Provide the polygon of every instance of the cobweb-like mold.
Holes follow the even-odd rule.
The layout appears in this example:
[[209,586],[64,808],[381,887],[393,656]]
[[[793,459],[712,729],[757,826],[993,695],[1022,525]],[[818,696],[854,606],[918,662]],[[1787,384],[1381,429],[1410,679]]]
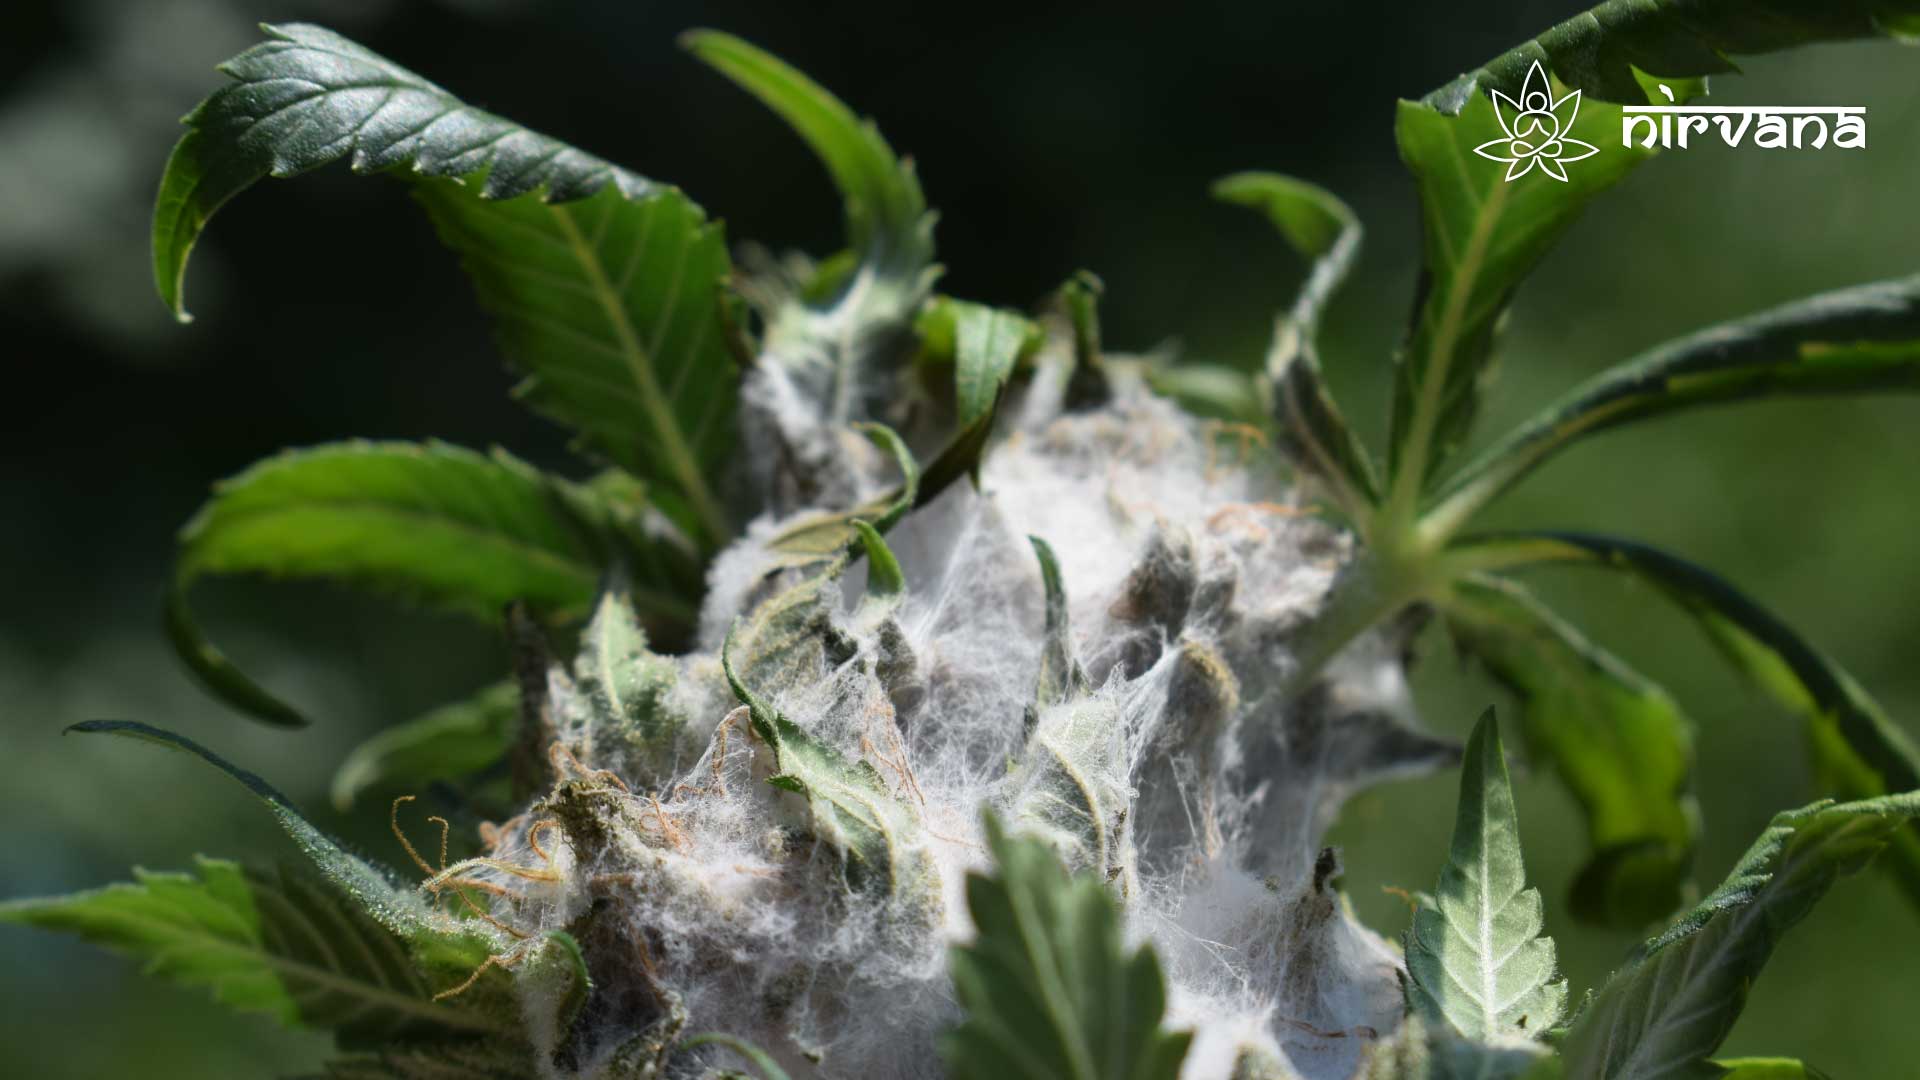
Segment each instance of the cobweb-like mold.
[[[551,671],[543,705],[557,749],[551,789],[493,838],[501,862],[545,860],[558,880],[532,882],[496,871],[495,916],[523,931],[566,929],[581,943],[596,989],[585,1014],[547,1048],[554,1076],[702,1076],[699,1055],[665,1053],[676,1036],[721,1030],[767,1048],[794,1076],[881,1080],[938,1075],[937,1036],[957,1019],[944,953],[969,935],[963,875],[985,865],[981,811],[1049,841],[1072,869],[1099,875],[1125,904],[1132,934],[1158,947],[1172,987],[1170,1024],[1197,1032],[1182,1077],[1349,1077],[1365,1047],[1400,1024],[1399,954],[1353,920],[1335,886],[1339,860],[1321,836],[1346,795],[1370,782],[1449,761],[1453,751],[1414,725],[1395,630],[1363,637],[1328,670],[1302,679],[1295,656],[1351,549],[1352,538],[1297,507],[1285,479],[1125,377],[1101,406],[1070,412],[1043,370],[986,462],[977,490],[963,482],[900,521],[887,536],[907,580],[899,596],[868,596],[864,564],[784,553],[775,540],[807,509],[758,521],[713,566],[699,649],[683,657],[655,657],[619,604],[603,604],[572,668]],[[847,504],[886,490],[886,463],[859,438],[814,428],[777,370],[762,369],[748,395],[750,440],[775,476],[782,446],[802,442],[809,472]],[[1029,536],[1044,538],[1057,558],[1066,616],[1050,637],[1046,587]],[[721,668],[726,657],[761,711],[741,707]]]

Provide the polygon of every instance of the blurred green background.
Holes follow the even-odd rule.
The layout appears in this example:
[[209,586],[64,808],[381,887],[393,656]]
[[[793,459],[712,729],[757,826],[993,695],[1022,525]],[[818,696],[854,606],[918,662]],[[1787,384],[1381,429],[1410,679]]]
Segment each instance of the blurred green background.
[[[784,55],[879,121],[895,146],[914,155],[935,206],[949,291],[1024,306],[1082,265],[1104,275],[1108,341],[1132,349],[1178,339],[1190,359],[1252,363],[1301,270],[1253,217],[1206,201],[1208,180],[1249,166],[1292,172],[1343,192],[1371,229],[1360,270],[1329,316],[1328,375],[1377,446],[1387,370],[1418,266],[1417,208],[1391,142],[1392,107],[1575,11],[1570,4],[1191,4],[1154,13],[864,4],[218,0],[15,2],[0,9],[0,343],[11,358],[0,470],[0,897],[73,890],[208,854],[284,853],[285,843],[250,802],[184,758],[58,736],[77,719],[134,718],[184,731],[276,780],[323,824],[395,860],[378,807],[344,818],[325,808],[324,783],[347,748],[371,732],[493,679],[505,656],[489,631],[312,588],[208,585],[202,614],[251,669],[320,719],[297,734],[264,729],[210,704],[170,661],[156,619],[173,534],[217,479],[278,448],[358,435],[505,444],[541,463],[565,465],[561,433],[518,410],[462,279],[396,186],[330,172],[242,199],[208,233],[189,288],[197,323],[175,327],[150,291],[145,238],[147,205],[179,115],[218,83],[211,66],[252,42],[257,19],[324,21],[485,106],[686,188],[743,239],[828,252],[838,235],[836,198],[804,150],[769,114],[677,51],[673,35],[694,24],[728,28]],[[1872,135],[1866,152],[1774,152],[1706,146],[1656,160],[1586,215],[1520,295],[1482,433],[1498,431],[1576,380],[1662,338],[1804,293],[1914,271],[1920,259],[1920,52],[1869,43],[1754,60],[1714,85],[1720,102],[1867,105]],[[1911,731],[1920,727],[1918,402],[1887,401],[1745,406],[1613,435],[1559,460],[1502,504],[1489,524],[1592,527],[1642,536],[1720,569],[1836,655]],[[320,1061],[326,1041],[225,1014],[198,994],[140,981],[127,964],[63,939],[0,927],[0,1038],[12,1076],[271,1077]],[[1920,917],[1873,875],[1845,882],[1775,958],[1729,1050],[1799,1054],[1840,1076],[1905,1076],[1920,1057]],[[1716,880],[1771,814],[1813,793],[1794,723],[1733,680],[1704,642],[1644,588],[1570,570],[1537,579],[1561,609],[1673,691],[1699,723],[1699,792],[1708,825],[1699,876]],[[1381,887],[1430,885],[1450,826],[1454,777],[1441,776],[1359,796],[1338,829],[1354,904],[1383,933],[1399,933],[1407,911]],[[1547,777],[1519,780],[1527,851],[1574,987],[1592,986],[1635,940],[1573,925],[1562,902],[1583,848],[1570,802]],[[1431,723],[1458,732],[1496,692],[1430,637],[1417,676]]]

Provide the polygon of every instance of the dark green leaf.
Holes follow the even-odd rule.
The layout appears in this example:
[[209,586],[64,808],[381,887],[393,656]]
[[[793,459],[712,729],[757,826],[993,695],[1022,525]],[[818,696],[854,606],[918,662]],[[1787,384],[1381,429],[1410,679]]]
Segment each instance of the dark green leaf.
[[1639,105],[1648,100],[1648,76],[1673,81],[1738,71],[1728,57],[1771,52],[1819,42],[1920,33],[1920,4],[1905,0],[1612,0],[1571,18],[1430,94],[1426,100],[1450,113],[1476,88],[1517,93],[1534,61],[1546,63],[1561,81],[1597,99]]
[[459,1001],[438,1003],[411,959],[406,942],[341,899],[330,888],[301,873],[244,868],[230,861],[198,858],[194,874],[135,872],[135,881],[68,896],[0,903],[0,920],[70,933],[145,962],[147,974],[209,989],[220,1003],[239,1010],[266,1012],[287,1025],[333,1030],[346,1038],[361,1041],[437,1038],[503,1029],[503,1020],[463,1008]]
[[1373,460],[1344,418],[1321,375],[1316,344],[1319,319],[1325,306],[1349,272],[1360,247],[1362,228],[1356,216],[1340,199],[1320,187],[1273,173],[1242,173],[1222,179],[1213,188],[1216,197],[1263,212],[1300,255],[1312,260],[1312,269],[1291,310],[1277,320],[1274,341],[1267,358],[1266,375],[1274,392],[1277,420],[1295,459],[1308,465],[1330,487],[1338,503],[1356,517],[1379,496]]
[[952,949],[950,965],[956,992],[967,1018],[947,1036],[942,1050],[955,1080],[1175,1080],[1192,1035],[1162,1028],[1166,986],[1152,948],[1127,949],[1117,905],[1100,882],[1085,876],[1070,878],[1045,843],[1008,836],[990,816],[985,826],[998,873],[968,875],[967,899],[977,933],[973,943]]
[[900,162],[871,122],[861,122],[842,102],[803,74],[769,54],[733,36],[702,29],[684,34],[680,41],[697,56],[761,100],[797,131],[827,168],[845,200],[849,247],[883,276],[901,279],[922,276],[932,258],[931,223],[919,184],[910,165]]
[[915,326],[922,339],[922,355],[930,361],[954,363],[957,412],[957,422],[962,429],[972,426],[994,408],[1000,392],[1018,365],[1029,362],[1045,338],[1039,325],[1017,312],[942,296],[934,298],[922,312]]
[[1452,116],[1427,102],[1400,102],[1396,127],[1401,156],[1415,177],[1423,212],[1424,267],[1412,325],[1395,370],[1389,466],[1396,497],[1408,505],[1465,437],[1477,410],[1481,384],[1489,373],[1497,329],[1515,288],[1590,200],[1653,152],[1618,145],[1620,107],[1600,102],[1571,101],[1561,111],[1579,110],[1565,135],[1600,148],[1598,154],[1565,166],[1566,181],[1537,168],[1508,182],[1505,164],[1476,155],[1475,148],[1505,136],[1493,100],[1478,92],[1465,96]]
[[[1620,145],[1620,105],[1642,105],[1656,98],[1655,81],[1665,81],[1681,100],[1704,90],[1704,76],[1735,70],[1728,57],[1779,50],[1804,44],[1913,32],[1920,27],[1920,3],[1911,0],[1779,0],[1610,0],[1501,55],[1416,102],[1401,102],[1397,131],[1402,154],[1419,185],[1425,218],[1426,270],[1413,326],[1396,381],[1391,461],[1400,498],[1415,496],[1467,433],[1492,353],[1497,323],[1518,284],[1590,198],[1611,185],[1652,151]],[[1538,167],[1507,182],[1507,167],[1473,151],[1508,138],[1489,93],[1520,97],[1537,63],[1554,84],[1547,90],[1563,136],[1596,148],[1584,161],[1565,153],[1564,180]]]
[[1759,397],[1920,390],[1920,277],[1833,291],[1681,338],[1655,348],[1586,382],[1448,478],[1427,521],[1438,535],[1449,535],[1485,504],[1557,452],[1586,435],[1642,419],[1713,404]]
[[1465,751],[1456,823],[1449,856],[1431,900],[1421,904],[1406,938],[1409,1002],[1435,1021],[1444,1021],[1469,1041],[1486,1044],[1516,1037],[1538,1037],[1560,1020],[1568,993],[1564,980],[1557,980],[1554,942],[1543,935],[1543,908],[1538,890],[1527,887],[1511,787],[1494,713],[1490,707],[1476,726]]
[[1569,1080],[1649,1080],[1654,1077],[1715,1077],[1723,1074],[1707,1060],[1733,1026],[1751,986],[1785,932],[1805,917],[1838,877],[1861,869],[1920,813],[1920,791],[1843,804],[1821,803],[1778,815],[1721,886],[1667,932],[1647,943],[1636,958],[1607,982],[1574,1022],[1560,1046]]
[[1573,909],[1584,919],[1636,929],[1672,913],[1679,905],[1699,826],[1697,809],[1688,788],[1693,756],[1691,730],[1676,703],[1661,689],[1582,636],[1515,582],[1478,574],[1452,582],[1441,605],[1455,640],[1520,698],[1527,744],[1533,755],[1554,767],[1585,811],[1593,855],[1576,881]]
[[555,617],[583,615],[608,567],[628,566],[641,607],[668,629],[692,622],[700,583],[668,540],[646,537],[637,507],[624,506],[592,487],[560,481],[498,450],[489,456],[435,442],[420,444],[353,441],[278,455],[219,485],[214,497],[184,529],[168,606],[168,625],[178,653],[215,693],[237,707],[274,722],[300,722],[297,714],[260,689],[204,638],[186,602],[193,581],[209,574],[254,574],[345,583],[492,622],[507,603],[519,600]]
[[[258,775],[237,767],[189,738],[133,721],[90,721],[67,728],[71,732],[112,734],[142,740],[190,754],[235,780],[261,800],[320,872],[348,902],[408,945],[416,965],[436,985],[457,986],[506,945],[502,937],[473,923],[460,923],[434,910],[419,891],[402,886],[391,873],[348,852],[314,826],[280,793]],[[505,998],[505,975],[496,969],[491,978],[464,994],[472,1005],[491,1004]]]
[[[1448,552],[1457,567],[1494,568],[1549,562],[1587,563],[1626,571],[1647,580],[1690,614],[1714,642],[1758,687],[1805,719],[1816,764],[1828,788],[1846,799],[1861,799],[1920,788],[1920,748],[1846,672],[1771,613],[1710,571],[1656,548],[1620,538],[1568,532],[1491,534],[1458,541]],[[1888,865],[1913,900],[1920,904],[1920,827],[1895,836]]]
[[267,176],[290,177],[347,157],[356,173],[391,172],[410,180],[444,238],[457,250],[498,324],[510,360],[530,377],[520,391],[536,407],[580,431],[585,444],[670,494],[683,527],[715,545],[731,533],[708,479],[731,444],[729,423],[734,397],[732,361],[724,339],[721,287],[730,270],[721,232],[682,194],[463,103],[439,87],[336,34],[312,25],[267,27],[271,39],[222,65],[235,84],[219,89],[187,117],[188,128],[168,162],[153,216],[154,271],[162,296],[179,312],[186,260],[207,219],[229,199]]
[[331,799],[337,810],[346,811],[361,792],[375,788],[412,788],[416,790],[432,782],[470,776],[499,761],[509,749],[520,722],[521,701],[518,687],[509,681],[487,687],[468,699],[451,703],[383,731],[354,748],[335,773],[331,787]]

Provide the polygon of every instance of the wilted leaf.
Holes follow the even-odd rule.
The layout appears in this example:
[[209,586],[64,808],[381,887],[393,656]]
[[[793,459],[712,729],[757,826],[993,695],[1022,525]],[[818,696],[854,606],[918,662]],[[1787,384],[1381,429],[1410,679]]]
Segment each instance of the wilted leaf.
[[633,605],[617,584],[603,593],[582,636],[570,679],[556,671],[550,682],[573,692],[552,702],[558,731],[592,767],[612,770],[629,784],[644,790],[663,788],[679,766],[690,763],[697,750],[681,743],[687,722],[671,697],[679,675],[673,661],[652,651]]
[[1348,274],[1360,247],[1362,228],[1356,216],[1340,199],[1320,187],[1273,173],[1242,173],[1222,179],[1213,188],[1216,197],[1263,212],[1300,255],[1312,260],[1312,269],[1290,311],[1278,319],[1265,373],[1273,389],[1278,422],[1295,459],[1307,464],[1329,485],[1344,509],[1357,516],[1379,496],[1373,459],[1345,420],[1321,375],[1316,346],[1319,318],[1326,304]]
[[753,731],[771,748],[777,773],[769,783],[805,797],[816,834],[844,857],[848,883],[856,888],[872,889],[890,896],[924,892],[937,884],[938,872],[919,843],[920,823],[906,804],[893,795],[873,765],[863,760],[849,760],[835,748],[814,738],[743,684],[732,664],[733,632],[722,650],[723,670],[738,701],[749,708]]
[[1029,362],[1045,338],[1039,326],[1017,312],[942,296],[934,298],[923,310],[915,326],[922,339],[922,354],[931,360],[954,363],[958,426],[965,429],[992,411],[1000,391],[1020,363]]

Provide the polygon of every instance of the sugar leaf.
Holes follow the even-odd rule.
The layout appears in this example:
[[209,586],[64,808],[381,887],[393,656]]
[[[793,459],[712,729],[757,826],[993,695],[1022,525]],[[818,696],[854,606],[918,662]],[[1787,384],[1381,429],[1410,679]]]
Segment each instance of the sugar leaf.
[[1555,978],[1555,951],[1551,939],[1542,935],[1542,902],[1537,889],[1527,887],[1511,786],[1492,708],[1478,722],[1465,751],[1456,824],[1449,856],[1429,903],[1422,904],[1408,933],[1406,948],[1410,1001],[1433,1021],[1444,1021],[1469,1040],[1484,1043],[1540,1035],[1560,1020],[1567,993],[1565,982]]

